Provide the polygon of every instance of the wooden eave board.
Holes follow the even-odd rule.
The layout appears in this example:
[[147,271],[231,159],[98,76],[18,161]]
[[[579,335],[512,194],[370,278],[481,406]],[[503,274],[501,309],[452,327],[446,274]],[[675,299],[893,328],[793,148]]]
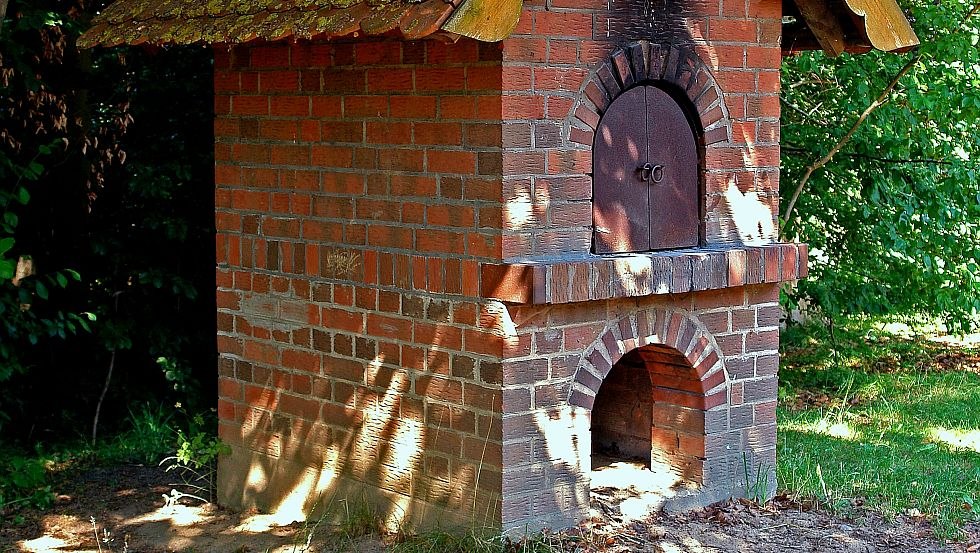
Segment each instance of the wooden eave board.
[[872,46],[876,49],[889,52],[896,51],[906,51],[918,45],[919,41],[902,9],[895,0],[844,0],[845,4],[852,13],[861,19],[864,34]]
[[783,54],[806,50],[821,49],[832,58],[842,52],[863,53],[873,48],[888,52],[904,52],[920,44],[907,18],[895,0],[784,0],[784,14],[796,17],[797,22],[783,25]]

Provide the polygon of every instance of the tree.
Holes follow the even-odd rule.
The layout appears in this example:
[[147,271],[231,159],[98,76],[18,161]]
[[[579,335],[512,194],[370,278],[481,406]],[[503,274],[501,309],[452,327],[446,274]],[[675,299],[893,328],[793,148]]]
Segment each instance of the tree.
[[[184,402],[197,381],[214,370],[214,294],[200,292],[213,288],[213,188],[211,59],[209,49],[193,48],[153,51],[138,48],[79,51],[74,43],[92,15],[105,4],[88,0],[11,0],[0,36],[0,379],[6,391],[0,397],[0,426],[4,415],[32,424],[9,424],[3,438],[29,437],[32,428],[74,433],[87,430],[75,421],[89,421],[108,382],[107,420],[120,420],[129,402],[172,396],[176,385]],[[10,280],[17,263],[34,266],[34,274]],[[182,110],[161,109],[177,100]],[[110,366],[116,367],[111,381],[106,377]]]
[[980,56],[978,49],[977,7],[960,0],[939,3],[915,0],[907,6],[922,45],[917,51],[901,55],[877,53],[828,59],[821,53],[810,53],[787,60],[783,67],[783,172],[781,191],[785,211],[781,236],[810,243],[812,275],[798,287],[797,298],[805,297],[829,313],[928,314],[941,316],[958,329],[968,329],[980,307],[980,183],[976,175],[980,144]]
[[2,34],[3,26],[3,21],[5,18],[8,5],[8,0],[0,0],[0,34]]

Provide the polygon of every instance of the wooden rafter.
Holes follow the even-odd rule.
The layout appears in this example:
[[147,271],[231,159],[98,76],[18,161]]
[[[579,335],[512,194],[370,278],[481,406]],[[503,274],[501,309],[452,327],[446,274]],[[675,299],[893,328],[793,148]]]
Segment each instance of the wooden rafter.
[[837,15],[830,8],[826,0],[794,0],[797,7],[803,19],[825,53],[830,57],[836,57],[846,50],[846,38],[844,29]]

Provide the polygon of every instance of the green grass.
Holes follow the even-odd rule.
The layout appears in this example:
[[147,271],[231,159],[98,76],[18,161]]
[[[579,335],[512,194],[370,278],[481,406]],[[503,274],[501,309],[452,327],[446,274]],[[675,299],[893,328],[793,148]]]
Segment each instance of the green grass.
[[419,535],[408,537],[392,545],[389,549],[392,553],[561,553],[565,551],[579,550],[576,546],[577,541],[570,541],[568,537],[545,533],[538,533],[527,536],[515,541],[503,537],[491,530],[472,530],[465,532],[430,531]]
[[782,488],[801,497],[815,497],[839,514],[846,514],[860,504],[888,514],[920,514],[931,522],[938,537],[955,538],[966,521],[980,519],[980,352],[974,349],[953,348],[918,337],[908,338],[885,332],[883,323],[865,320],[850,320],[832,330],[816,325],[793,328],[784,334],[784,355],[781,373],[777,474]]

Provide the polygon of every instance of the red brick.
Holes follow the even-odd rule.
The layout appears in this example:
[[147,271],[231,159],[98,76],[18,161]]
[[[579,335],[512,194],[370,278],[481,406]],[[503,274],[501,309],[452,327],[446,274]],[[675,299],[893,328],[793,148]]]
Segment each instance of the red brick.
[[458,145],[462,143],[462,128],[460,124],[456,123],[442,123],[418,122],[413,124],[414,132],[414,143],[419,144],[433,144]]
[[264,93],[267,92],[293,92],[299,90],[299,73],[296,71],[268,71],[259,74],[259,91]]
[[237,115],[269,115],[269,97],[265,96],[236,96],[232,98],[232,112]]
[[320,356],[312,352],[291,349],[287,349],[282,352],[282,365],[288,368],[316,373],[320,372]]
[[463,91],[466,87],[466,70],[462,67],[442,67],[422,66],[415,70],[415,89],[420,93],[424,93],[454,91]]
[[717,42],[737,42],[756,43],[758,31],[757,25],[755,20],[720,19],[709,19],[709,25],[711,38]]
[[440,173],[473,174],[476,172],[476,157],[474,153],[463,151],[452,151],[429,150],[425,151],[427,167],[429,171]]
[[368,92],[407,92],[413,90],[413,71],[410,69],[369,69],[366,73]]
[[[314,96],[312,99],[312,115],[316,117],[321,117],[338,118],[343,115],[342,100],[340,96]],[[310,99],[306,98],[307,105],[310,106]],[[308,106],[306,110],[311,110]],[[281,99],[276,100],[281,102]]]
[[319,417],[321,408],[319,402],[313,399],[285,394],[280,396],[278,409],[285,413],[297,416],[303,419],[311,421],[315,420]]
[[401,44],[397,42],[363,42],[354,45],[354,61],[359,65],[381,64],[386,65],[399,64],[401,57]]
[[271,45],[251,48],[249,52],[250,66],[254,68],[288,67],[290,62],[290,50],[288,45]]
[[569,37],[581,37],[588,38],[592,37],[593,31],[592,23],[594,17],[589,13],[559,12],[547,11],[534,11],[534,29],[540,35],[547,35]]
[[398,318],[369,313],[367,316],[367,330],[370,335],[408,341],[410,341],[412,336],[412,321],[409,319]]
[[394,96],[390,98],[390,112],[392,117],[400,118],[413,119],[417,118],[424,119],[430,119],[436,117],[436,111],[437,99],[433,96],[425,96],[413,95],[411,96]]

